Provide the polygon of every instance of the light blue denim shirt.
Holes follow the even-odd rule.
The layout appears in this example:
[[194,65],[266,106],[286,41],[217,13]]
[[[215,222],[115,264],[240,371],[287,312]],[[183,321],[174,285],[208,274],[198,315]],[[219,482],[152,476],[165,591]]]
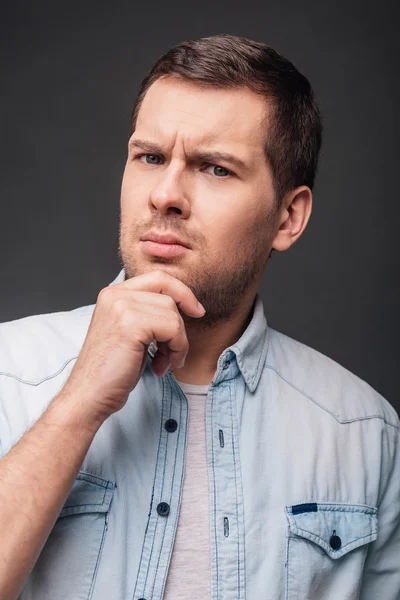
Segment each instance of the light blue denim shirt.
[[[323,354],[267,326],[261,299],[257,294],[251,321],[240,339],[222,352],[207,396],[206,421],[213,600],[398,600],[400,596],[400,486],[399,419],[393,407],[371,386]],[[170,370],[161,379],[150,370],[155,347],[150,345],[145,372],[123,408],[106,420],[97,432],[54,527],[19,599],[24,600],[162,600],[178,520],[184,470],[188,412],[187,400]],[[65,383],[83,344],[94,308],[92,304],[69,311],[27,317],[0,324],[0,438],[3,456],[38,418]],[[110,285],[124,281],[124,269]]]

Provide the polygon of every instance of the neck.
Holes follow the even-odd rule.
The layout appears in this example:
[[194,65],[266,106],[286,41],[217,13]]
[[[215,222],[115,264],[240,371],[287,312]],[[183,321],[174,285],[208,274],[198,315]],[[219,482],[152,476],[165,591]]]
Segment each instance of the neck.
[[210,384],[215,374],[219,357],[226,348],[238,341],[248,326],[252,318],[255,294],[240,305],[231,318],[223,322],[215,324],[211,329],[202,329],[201,322],[192,321],[186,324],[186,331],[189,344],[189,350],[183,367],[172,370],[174,376],[179,382],[197,385],[206,385]]

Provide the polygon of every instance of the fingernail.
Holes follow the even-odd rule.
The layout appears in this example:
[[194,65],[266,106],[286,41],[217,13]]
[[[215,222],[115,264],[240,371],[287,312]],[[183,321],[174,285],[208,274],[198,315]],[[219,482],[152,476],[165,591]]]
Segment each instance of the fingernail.
[[197,302],[199,310],[201,310],[204,314],[206,311],[203,305],[199,302]]
[[179,368],[182,368],[183,367],[185,363],[185,359],[184,358],[182,362],[179,366]]

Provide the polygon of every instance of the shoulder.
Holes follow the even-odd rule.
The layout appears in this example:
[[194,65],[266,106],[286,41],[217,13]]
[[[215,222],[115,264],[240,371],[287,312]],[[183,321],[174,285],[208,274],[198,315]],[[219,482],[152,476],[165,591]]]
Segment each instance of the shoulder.
[[2,378],[7,377],[17,378],[20,382],[34,383],[52,375],[61,369],[64,363],[73,357],[79,352],[85,337],[95,305],[89,305],[76,308],[72,310],[29,316],[6,322],[0,323],[0,385]]
[[29,316],[0,324],[0,457],[4,455],[23,434],[39,417],[61,388],[73,367],[87,332],[94,306],[79,307],[74,310]]
[[390,426],[399,428],[399,416],[390,402],[386,399],[368,383],[331,358],[303,343],[298,341],[279,331],[269,327],[269,348],[265,368],[272,369],[281,380],[296,390],[321,409],[329,413],[340,423],[349,423],[354,421],[375,418],[380,419]]

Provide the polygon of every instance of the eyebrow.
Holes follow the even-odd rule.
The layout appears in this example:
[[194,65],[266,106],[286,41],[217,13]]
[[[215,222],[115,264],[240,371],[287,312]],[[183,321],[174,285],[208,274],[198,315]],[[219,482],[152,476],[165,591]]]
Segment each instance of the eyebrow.
[[[248,165],[243,161],[237,157],[229,153],[211,150],[200,150],[191,154],[190,159],[205,162],[224,161],[244,170],[249,170]],[[156,143],[138,139],[134,139],[129,142],[129,148],[135,147],[150,153],[163,154],[161,146]]]

